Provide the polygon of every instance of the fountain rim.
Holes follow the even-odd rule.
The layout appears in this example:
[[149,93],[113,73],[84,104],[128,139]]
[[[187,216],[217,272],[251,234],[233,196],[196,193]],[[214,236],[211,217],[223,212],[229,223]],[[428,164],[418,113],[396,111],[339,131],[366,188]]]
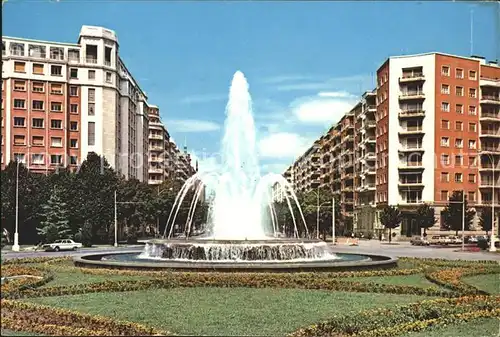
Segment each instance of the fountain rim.
[[293,238],[273,238],[273,237],[262,239],[219,239],[211,237],[189,237],[185,238],[156,239],[146,241],[146,244],[170,244],[189,245],[189,244],[198,246],[205,245],[291,245],[304,244],[302,245],[311,244],[328,244],[324,241],[319,239]]
[[74,266],[88,268],[123,269],[128,270],[159,271],[198,272],[274,272],[278,273],[287,272],[312,272],[345,271],[390,268],[395,267],[398,261],[397,257],[368,254],[338,253],[344,255],[360,255],[366,257],[366,259],[353,261],[332,260],[326,261],[317,260],[292,262],[288,261],[266,262],[250,262],[246,261],[230,262],[202,261],[185,261],[180,260],[160,261],[150,262],[146,261],[137,262],[102,260],[103,257],[113,255],[141,254],[142,250],[130,250],[118,252],[106,252],[87,254],[73,257]]

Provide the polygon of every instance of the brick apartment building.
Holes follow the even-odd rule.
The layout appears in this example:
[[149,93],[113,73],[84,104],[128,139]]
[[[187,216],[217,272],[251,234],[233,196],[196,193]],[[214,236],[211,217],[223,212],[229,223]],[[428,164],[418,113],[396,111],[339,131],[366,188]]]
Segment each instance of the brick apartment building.
[[[375,232],[381,229],[377,214],[384,205],[398,205],[404,216],[399,235],[409,236],[421,234],[415,220],[414,210],[422,203],[428,203],[435,207],[438,221],[431,231],[439,232],[441,225],[440,214],[453,191],[464,191],[470,205],[479,212],[486,207],[491,207],[494,186],[496,208],[500,203],[500,183],[499,174],[493,171],[500,169],[500,68],[496,62],[487,62],[481,57],[463,57],[439,53],[429,53],[416,55],[389,57],[377,71],[377,88],[364,94],[358,103],[284,173],[297,191],[306,191],[320,187],[327,188],[338,194],[344,216],[353,220],[353,230]],[[313,155],[317,158],[319,165],[303,165],[310,162]],[[313,180],[306,183],[297,177],[306,176]]]
[[[146,95],[120,58],[117,35],[111,30],[102,27],[82,26],[77,43],[50,42],[10,37],[2,37],[2,134],[1,157],[2,168],[12,160],[23,162],[33,172],[47,173],[59,166],[74,168],[84,160],[89,152],[94,152],[105,157],[111,166],[126,177],[148,182],[150,173],[150,134],[149,115],[157,108],[148,104]],[[185,176],[193,171],[186,168]]]

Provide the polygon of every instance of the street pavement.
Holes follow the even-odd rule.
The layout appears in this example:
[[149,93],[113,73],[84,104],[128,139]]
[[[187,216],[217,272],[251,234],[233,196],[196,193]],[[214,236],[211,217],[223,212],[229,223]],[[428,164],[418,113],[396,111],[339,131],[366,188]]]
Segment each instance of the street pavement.
[[22,258],[45,257],[54,257],[71,256],[75,256],[96,253],[96,254],[103,253],[108,253],[126,251],[136,250],[140,251],[145,245],[126,245],[128,246],[116,247],[108,247],[82,248],[76,251],[46,252],[42,250],[36,251],[24,251],[16,252],[9,250],[2,250],[1,253],[2,259]]

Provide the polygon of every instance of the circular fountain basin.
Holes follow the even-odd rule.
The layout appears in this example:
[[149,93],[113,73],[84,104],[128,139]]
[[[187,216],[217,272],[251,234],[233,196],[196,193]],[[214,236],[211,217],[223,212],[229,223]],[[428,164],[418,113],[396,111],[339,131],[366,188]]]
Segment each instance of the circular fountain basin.
[[113,253],[92,254],[74,257],[74,262],[77,266],[128,269],[153,270],[206,271],[229,271],[254,272],[272,271],[276,272],[350,270],[381,268],[389,268],[395,266],[397,262],[396,258],[384,256],[335,253],[328,244],[320,240],[280,239],[258,240],[217,240],[209,238],[203,239],[187,239],[153,240],[147,243],[144,250]]

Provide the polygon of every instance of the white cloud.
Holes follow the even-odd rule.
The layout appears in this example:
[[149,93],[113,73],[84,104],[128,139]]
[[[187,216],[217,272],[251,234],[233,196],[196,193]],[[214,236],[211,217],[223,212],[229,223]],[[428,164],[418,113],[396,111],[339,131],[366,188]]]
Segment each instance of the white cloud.
[[228,98],[228,94],[195,94],[182,98],[184,99],[181,99],[180,103],[185,104],[191,104],[204,103],[216,101],[225,100]]
[[198,162],[198,172],[209,172],[216,171],[220,168],[220,164],[217,156],[214,156],[207,153],[197,153],[193,151],[189,152],[189,153],[191,157],[191,163],[193,167],[196,167],[196,162]]
[[220,129],[220,125],[216,123],[209,121],[187,119],[185,120],[171,120],[166,122],[168,129],[177,132],[206,132],[215,131]]
[[277,75],[279,76],[274,76],[265,78],[260,82],[271,84],[275,84],[287,82],[291,81],[310,80],[313,78],[311,76],[301,75]]
[[335,91],[331,92],[325,91],[321,91],[323,92],[319,92],[318,95],[320,97],[326,97],[345,98],[352,98],[357,96],[353,95],[346,91]]
[[343,96],[338,96],[332,95],[325,97],[307,97],[296,100],[291,103],[292,112],[299,121],[308,124],[329,124],[337,122],[341,117],[353,107],[355,100],[347,99]]
[[304,90],[313,91],[320,91],[335,90],[344,87],[355,88],[359,91],[365,90],[370,87],[372,80],[372,75],[354,75],[352,76],[348,76],[331,78],[327,79],[318,79],[311,81],[306,82],[300,81],[295,81],[295,83],[287,83],[279,84],[274,88],[278,91],[306,91]]
[[259,155],[264,158],[295,158],[301,154],[311,145],[314,140],[304,137],[296,133],[286,132],[279,132],[270,134],[261,138],[258,144],[259,151]]

